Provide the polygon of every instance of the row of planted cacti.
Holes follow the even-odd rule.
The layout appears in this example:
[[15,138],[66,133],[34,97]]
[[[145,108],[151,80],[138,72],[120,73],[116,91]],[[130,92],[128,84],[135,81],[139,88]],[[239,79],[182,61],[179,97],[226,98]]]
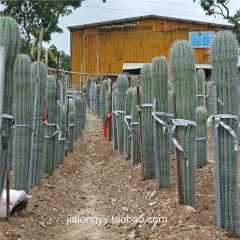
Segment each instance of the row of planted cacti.
[[[0,54],[1,62],[1,74],[2,78],[1,86],[4,86],[4,90],[0,95],[1,114],[0,161],[0,197],[5,183],[5,175],[11,176],[11,188],[18,190],[24,190],[29,192],[32,186],[41,183],[44,176],[49,174],[63,162],[69,141],[73,141],[82,136],[86,121],[86,116],[87,94],[79,91],[74,99],[74,109],[69,113],[68,111],[67,80],[66,76],[59,76],[57,81],[55,77],[48,75],[48,69],[47,65],[39,61],[31,63],[31,58],[24,54],[19,54],[20,50],[20,35],[18,25],[14,19],[9,17],[0,17],[0,52],[5,54]],[[74,124],[74,134],[71,130]]]
[[212,49],[212,79],[207,83],[205,72],[201,70],[196,71],[194,53],[188,42],[184,40],[178,41],[173,44],[170,55],[170,65],[165,57],[154,58],[151,64],[145,64],[142,69],[140,80],[132,86],[127,76],[121,74],[111,85],[111,98],[107,98],[111,107],[112,117],[112,137],[113,147],[129,161],[131,165],[141,162],[143,179],[156,178],[157,187],[171,187],[171,156],[176,152],[176,162],[179,203],[196,207],[196,177],[197,169],[207,165],[208,137],[207,121],[213,120],[215,172],[215,182],[217,213],[217,221],[218,225],[239,235],[240,224],[239,187],[239,112],[238,97],[239,86],[237,74],[237,43],[232,34],[228,32],[220,32],[215,38]]

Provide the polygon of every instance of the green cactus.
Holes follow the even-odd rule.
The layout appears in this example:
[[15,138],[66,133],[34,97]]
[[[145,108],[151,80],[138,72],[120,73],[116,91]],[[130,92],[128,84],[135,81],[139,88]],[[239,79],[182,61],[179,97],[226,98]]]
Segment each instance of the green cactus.
[[117,121],[116,110],[116,100],[117,92],[116,83],[113,84],[112,99],[112,122],[113,138],[113,149],[118,149],[117,134],[117,123],[116,119]]
[[101,88],[101,84],[98,84],[96,87],[96,110],[97,108],[96,112],[98,117],[100,118],[100,109],[101,111],[100,106],[100,96]]
[[152,103],[152,89],[151,64],[145,64],[142,69],[141,73],[142,81],[142,122],[143,150],[143,163],[144,175],[144,179],[151,179],[155,178],[154,159],[154,155],[153,134],[153,130],[152,109],[151,105]]
[[[12,115],[13,111],[12,107],[13,89],[14,82],[13,77],[13,71],[14,61],[18,52],[18,47],[20,36],[18,24],[16,22],[12,17],[0,17],[0,46],[5,47],[5,72],[4,81],[3,104],[3,113]],[[12,145],[13,135],[11,130],[12,124],[11,120],[4,118],[2,122],[2,128],[5,129],[6,135],[1,137],[0,160],[0,197],[3,188],[6,169],[9,171],[11,168],[13,152]]]
[[[175,42],[172,47],[171,54],[172,71],[174,88],[176,96],[176,114],[175,118],[180,119],[189,120],[195,122],[196,118],[195,114],[196,104],[196,90],[195,65],[194,54],[188,42],[183,40]],[[196,165],[194,157],[195,155],[195,126],[188,122],[187,126],[177,126],[177,139],[182,146],[182,150],[178,149],[178,157],[177,161],[178,167],[178,176],[179,198],[180,204],[195,206],[195,187]]]
[[[31,68],[31,76],[33,84],[32,88],[34,92],[34,100],[33,98],[34,106],[34,116],[32,125],[35,133],[33,136],[31,143],[30,160],[30,165],[29,186],[41,183],[43,172],[43,161],[44,131],[44,125],[43,120],[44,114],[45,100],[45,96],[47,77],[47,66],[43,63],[33,62]],[[40,75],[38,76],[38,70]]]
[[108,80],[104,80],[101,85],[100,94],[100,118],[103,122],[105,120],[106,114],[106,95],[109,88],[109,82]]
[[109,118],[108,123],[109,130],[108,134],[110,135],[110,139],[112,139],[112,120],[111,122],[112,115],[111,117],[112,111],[112,96],[110,88],[107,92],[106,97],[106,113],[108,116],[108,120]]
[[227,126],[231,128],[235,133],[239,139],[238,101],[238,79],[237,81],[238,44],[233,34],[229,32],[221,32],[215,37],[212,48],[212,73],[214,104],[214,114],[230,114],[228,119],[218,115],[220,119],[214,124],[215,156],[215,174],[216,190],[217,222],[218,226],[235,233],[240,236],[239,221],[239,209],[237,194],[237,190],[239,193],[239,188],[237,172],[238,164],[237,166],[238,153],[237,148],[239,148],[237,141],[232,135]]
[[199,106],[198,108],[197,106],[196,113],[197,127],[196,132],[197,130],[196,139],[196,149],[197,167],[200,168],[207,164],[207,111],[205,107],[203,106]]
[[31,130],[32,106],[32,97],[33,93],[31,90],[31,59],[27,55],[19,54],[16,59],[13,70],[13,79],[14,83],[13,94],[13,116],[14,114],[16,128],[14,132],[13,145],[14,145],[13,158],[13,175],[14,177],[13,182],[13,186],[15,190],[23,190],[27,191],[28,183],[28,178],[27,180],[28,173],[30,153],[30,144],[32,131]]
[[206,78],[205,71],[203,69],[199,69],[197,72],[196,77],[197,82],[196,87],[197,87],[196,91],[197,95],[197,106],[206,106],[205,99],[205,86]]
[[[171,82],[169,85],[169,113],[174,115],[173,101],[174,99],[174,92],[172,88],[173,88]],[[175,146],[174,145],[172,141],[170,144],[171,149],[171,153],[172,155],[175,154],[176,150]]]
[[[140,137],[141,131],[140,133],[140,128],[139,113],[137,107],[138,102],[137,101],[137,87],[134,87],[132,91],[132,98],[131,113],[131,117],[132,117],[130,125],[131,125],[131,165],[137,164],[141,162],[141,154]],[[139,93],[140,95],[140,100],[141,98],[141,89]]]
[[69,112],[68,129],[68,149],[66,149],[70,152],[73,152],[75,138],[75,134],[76,126],[75,127],[76,121],[76,112],[70,111],[72,112]]
[[57,123],[59,127],[59,133],[56,145],[55,162],[54,160],[55,165],[55,169],[56,168],[61,164],[63,163],[65,154],[66,140],[66,127],[67,129],[66,123],[66,119],[67,115],[66,106],[59,101],[57,103]]
[[127,159],[130,159],[131,157],[131,127],[130,129],[131,115],[132,102],[133,92],[133,88],[131,87],[129,88],[128,88],[126,92],[125,105],[125,115],[124,132],[124,150],[125,156],[123,156]]
[[76,121],[75,132],[76,138],[81,137],[82,137],[82,133],[83,127],[82,125],[84,120],[83,121],[84,116],[82,110],[84,110],[83,101],[82,96],[80,96],[78,95],[75,100],[76,112]]
[[214,103],[213,94],[213,83],[211,80],[209,83],[208,81],[207,88],[207,108],[208,116],[214,115],[213,114],[213,101]]
[[128,87],[128,80],[127,76],[121,75],[119,75],[117,81],[116,100],[116,114],[117,130],[118,148],[119,153],[123,154],[124,152],[124,124],[125,106],[125,97],[126,91]]
[[155,114],[155,116],[165,122],[166,126],[159,124],[153,117],[154,123],[154,152],[155,170],[155,174],[157,182],[158,187],[171,187],[170,164],[170,150],[171,152],[170,145],[171,147],[170,140],[170,132],[167,127],[170,121],[169,108],[170,110],[169,103],[169,97],[168,74],[168,68],[167,61],[165,57],[158,57],[153,59],[152,66],[152,96],[154,104],[154,108],[153,111],[155,112],[166,113],[159,115]]
[[56,118],[57,110],[57,91],[56,80],[53,76],[49,76],[47,77],[46,90],[46,99],[48,114],[48,122],[45,127],[44,146],[44,171],[46,174],[50,174],[54,169],[54,153],[56,138],[57,138],[56,133],[57,129],[56,125],[57,117]]

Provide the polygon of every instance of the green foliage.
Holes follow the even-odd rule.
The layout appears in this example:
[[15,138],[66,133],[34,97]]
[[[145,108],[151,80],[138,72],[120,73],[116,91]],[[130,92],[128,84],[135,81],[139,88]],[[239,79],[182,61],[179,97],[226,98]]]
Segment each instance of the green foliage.
[[[174,88],[176,96],[176,119],[184,119],[194,121],[196,120],[195,116],[196,102],[196,90],[195,67],[194,53],[187,41],[178,41],[173,44],[171,52],[171,60],[173,79]],[[194,157],[195,155],[195,126],[178,126],[177,129],[177,137],[179,142],[183,148],[184,152],[179,150],[178,169],[178,174],[180,182],[179,190],[181,194],[179,199],[181,204],[195,206],[195,186],[196,166]]]
[[[208,15],[219,15],[230,22],[230,23],[234,25],[234,29],[233,29],[236,34],[239,41],[240,41],[240,9],[237,9],[237,7],[233,13],[230,10],[229,6],[230,0],[200,0],[198,1],[203,9],[206,13]],[[194,2],[197,0],[193,0]]]
[[47,41],[51,40],[51,34],[56,32],[58,33],[63,32],[59,25],[58,21],[60,16],[65,16],[71,14],[73,9],[80,7],[82,0],[63,0],[59,1],[53,0],[49,1],[41,0],[36,1],[28,0],[2,0],[1,3],[5,5],[4,14],[10,16],[14,17],[18,23],[24,30],[27,38],[30,43],[32,35],[37,43],[39,36],[42,27],[44,30],[44,36],[43,40]]

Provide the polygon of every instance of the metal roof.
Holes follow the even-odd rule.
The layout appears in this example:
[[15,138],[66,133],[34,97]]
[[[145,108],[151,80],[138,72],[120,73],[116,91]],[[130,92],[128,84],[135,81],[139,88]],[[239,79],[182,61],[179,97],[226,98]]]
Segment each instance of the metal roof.
[[80,29],[92,27],[104,26],[114,24],[128,22],[136,21],[140,20],[151,19],[155,19],[166,20],[175,21],[188,22],[192,23],[201,24],[218,27],[221,28],[232,28],[232,25],[230,24],[220,24],[207,21],[202,21],[186,19],[182,18],[163,16],[151,14],[151,15],[140,16],[136,17],[125,18],[108,21],[104,21],[91,23],[73,26],[69,26],[68,28],[70,31]]

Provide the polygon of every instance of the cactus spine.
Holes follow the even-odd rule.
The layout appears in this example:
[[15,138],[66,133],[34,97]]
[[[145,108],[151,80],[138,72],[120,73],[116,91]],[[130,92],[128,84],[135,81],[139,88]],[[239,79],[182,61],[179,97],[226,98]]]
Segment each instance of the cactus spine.
[[[173,73],[173,79],[174,87],[176,95],[176,119],[184,119],[188,120],[195,121],[196,97],[195,63],[193,51],[187,41],[178,41],[173,44],[171,52],[172,69]],[[179,191],[180,203],[187,205],[195,206],[195,184],[196,166],[194,157],[195,155],[195,127],[188,124],[188,126],[177,126],[177,138],[179,142],[182,146],[183,151],[178,150],[179,156],[177,160],[178,162]]]
[[[237,183],[237,174],[238,170],[237,161],[237,145],[228,129],[227,129],[221,125],[218,128],[215,122],[214,134],[215,136],[215,172],[217,211],[217,220],[218,226],[231,231],[239,235],[240,232],[238,224],[239,220],[239,207],[236,195],[238,189],[239,192],[239,186]],[[233,35],[229,32],[221,32],[215,38],[212,49],[212,67],[213,65],[212,75],[214,98],[214,114],[232,114],[227,118],[220,118],[220,121],[227,125],[235,132],[239,140],[239,119],[233,117],[238,115],[238,93],[237,70],[237,63],[238,59],[237,54],[238,44]]]
[[[19,39],[20,38],[19,29],[18,25],[14,19],[10,17],[0,17],[0,35],[1,33],[0,42],[0,46],[5,47],[5,72],[4,81],[3,104],[3,113],[12,115],[12,109],[13,87],[14,83],[13,78],[13,73],[12,71],[14,63],[15,57],[17,55]],[[12,124],[11,120],[7,119],[3,119],[1,127],[7,131],[7,135],[1,137],[0,160],[0,197],[1,195],[4,184],[4,181],[6,169],[9,171],[11,167],[12,159],[12,132],[11,130]]]
[[130,159],[131,157],[131,132],[130,128],[131,116],[132,98],[133,94],[133,88],[130,87],[126,92],[125,105],[125,114],[124,131],[124,150],[125,156],[123,156],[127,159]]
[[[171,184],[170,175],[170,131],[166,131],[166,127],[161,125],[153,118],[154,124],[154,146],[155,174],[158,186],[159,187],[170,187]],[[161,57],[159,58],[155,58],[152,63],[152,95],[154,102],[154,112],[167,113],[159,116],[157,114],[155,115],[167,124],[168,124],[169,120],[169,116],[168,112],[169,108],[169,98],[168,75],[168,68],[167,61],[165,57]]]
[[14,132],[14,136],[13,143],[14,141],[13,162],[13,174],[14,178],[13,185],[15,190],[23,190],[27,191],[28,181],[27,177],[28,173],[29,164],[31,135],[32,133],[31,129],[32,107],[32,96],[33,94],[31,90],[31,59],[27,55],[19,54],[16,59],[14,66],[13,73],[14,78],[13,101],[14,102],[13,109],[13,113],[15,120],[16,128]]
[[54,77],[50,76],[47,77],[46,90],[46,100],[48,112],[48,122],[46,126],[45,126],[44,147],[44,171],[46,174],[50,174],[54,169],[54,154],[56,133],[57,129],[56,127],[57,101],[57,97],[56,99],[57,94],[56,81]]
[[116,101],[116,105],[117,131],[118,147],[119,153],[123,154],[124,150],[124,123],[125,105],[125,97],[126,91],[128,87],[128,79],[126,76],[122,75],[120,75],[117,80],[117,84]]
[[152,109],[151,105],[152,103],[152,89],[151,64],[145,64],[142,69],[141,75],[142,79],[142,118],[143,146],[143,159],[144,179],[150,179],[155,178],[154,159],[153,133]]

